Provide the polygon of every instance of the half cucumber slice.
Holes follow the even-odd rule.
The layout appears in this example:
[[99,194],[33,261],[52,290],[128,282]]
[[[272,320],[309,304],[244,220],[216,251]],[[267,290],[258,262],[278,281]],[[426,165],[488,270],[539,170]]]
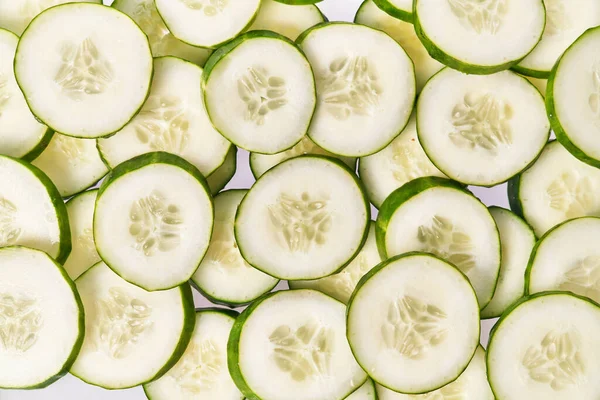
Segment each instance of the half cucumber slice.
[[314,78],[311,67],[303,52],[289,39],[273,32],[265,31],[251,31],[215,51],[206,64],[202,81],[204,92],[206,109],[213,124],[220,133],[238,146],[250,151],[268,154],[274,154],[291,148],[306,134],[315,109],[316,100]]
[[249,30],[268,30],[273,31],[294,40],[303,32],[307,29],[318,24],[326,21],[326,17],[322,13],[317,6],[312,4],[300,5],[290,5],[279,2],[275,0],[262,0],[260,9],[255,20]]
[[141,111],[125,128],[110,138],[98,140],[98,147],[103,158],[111,168],[138,155],[156,151],[162,151],[178,155],[196,166],[204,176],[208,176],[222,164],[231,145],[212,125],[204,108],[201,85],[202,69],[198,66],[175,57],[161,57],[154,60],[154,73],[150,94]]
[[406,184],[392,193],[385,201],[380,210],[377,221],[377,243],[383,259],[411,251],[421,251],[431,253],[455,265],[468,277],[476,292],[481,308],[485,307],[491,299],[496,287],[501,261],[501,251],[499,234],[494,220],[485,205],[458,183],[441,178],[427,177],[417,179]]
[[369,378],[362,386],[344,400],[377,400],[378,398],[374,382]]
[[422,253],[409,253],[394,257],[382,263],[365,275],[356,288],[348,305],[347,322],[347,334],[349,343],[358,362],[374,381],[397,392],[412,394],[418,394],[433,391],[455,380],[465,371],[479,344],[480,325],[479,320],[479,307],[475,293],[467,278],[454,266],[431,255]]
[[488,74],[507,69],[516,64],[532,51],[542,37],[545,28],[546,14],[543,0],[492,0],[488,1],[456,0],[441,1],[437,0],[415,0],[413,13],[416,32],[432,57],[451,68],[470,74]]
[[149,400],[177,400],[200,399],[231,400],[243,400],[243,396],[237,388],[229,374],[227,366],[227,343],[230,332],[237,316],[237,312],[220,309],[198,309],[196,313],[196,321],[194,331],[186,351],[176,365],[162,377],[155,381],[144,385],[145,394]]
[[597,378],[600,373],[600,347],[596,339],[600,334],[600,305],[568,293],[554,292],[543,292],[523,299],[508,309],[492,330],[487,355],[488,378],[497,400],[522,399],[543,399],[552,400],[575,399],[594,399],[600,397],[600,382]]
[[98,263],[77,279],[76,285],[84,305],[86,334],[83,346],[70,372],[87,383],[109,389],[122,389],[132,387],[158,379],[173,367],[183,354],[191,338],[195,322],[195,315],[191,288],[186,284],[166,291],[148,292],[123,280],[103,263]]
[[350,157],[364,156],[375,153],[389,144],[405,127],[412,111],[416,92],[414,65],[402,47],[388,35],[380,31],[361,25],[337,22],[321,24],[308,30],[298,38],[298,42],[306,54],[314,70],[317,84],[318,100],[317,108],[308,134],[316,144],[333,153]]
[[36,17],[28,27],[19,41],[15,59],[15,76],[29,106],[35,116],[55,131],[71,136],[85,138],[96,138],[110,135],[121,129],[136,114],[143,104],[148,93],[152,74],[152,57],[147,37],[129,17],[114,9],[98,4],[72,3],[51,8]]
[[60,264],[64,263],[71,250],[71,238],[67,213],[64,203],[59,192],[47,176],[37,168],[28,163],[0,155],[0,186],[2,190],[0,197],[0,247],[18,245],[30,247],[46,252]]
[[228,365],[230,374],[238,387],[248,399],[276,400],[343,399],[364,383],[367,376],[354,359],[346,338],[345,306],[332,298],[313,290],[292,290],[272,293],[253,303],[236,320],[228,341]]
[[374,3],[383,11],[393,17],[407,22],[412,23],[414,18],[413,15],[413,5],[412,0],[374,0]]
[[370,210],[359,180],[345,165],[336,159],[319,156],[302,156],[284,162],[265,173],[252,187],[238,208],[235,224],[235,235],[241,254],[249,264],[279,279],[294,280],[315,279],[330,275],[341,270],[357,255],[367,238]]
[[84,316],[82,303],[73,283],[62,268],[44,252],[23,247],[8,247],[0,249],[0,344],[0,389],[35,389],[48,386],[66,374],[77,356],[82,345],[84,336]]
[[106,178],[99,190],[94,217],[94,236],[97,250],[104,262],[124,279],[147,290],[165,290],[182,284],[190,279],[207,251],[213,227],[213,207],[212,198],[204,178],[196,168],[180,157],[159,151],[139,156],[117,166]]
[[417,128],[421,145],[434,164],[449,177],[462,183],[481,186],[494,186],[509,179],[528,167],[538,156],[549,139],[550,126],[544,105],[544,99],[536,88],[526,79],[511,71],[503,71],[495,74],[482,76],[464,74],[446,67],[429,80],[419,98],[417,108]]
[[215,221],[210,245],[206,254],[197,270],[192,277],[193,284],[212,302],[235,306],[239,306],[250,302],[273,289],[280,281],[250,266],[241,256],[234,234],[234,224],[236,212],[240,203],[246,194],[248,190],[231,190],[223,192],[216,196],[214,200],[215,212]]
[[213,196],[220,192],[231,180],[236,173],[237,165],[237,146],[231,146],[222,165],[206,178],[207,183]]

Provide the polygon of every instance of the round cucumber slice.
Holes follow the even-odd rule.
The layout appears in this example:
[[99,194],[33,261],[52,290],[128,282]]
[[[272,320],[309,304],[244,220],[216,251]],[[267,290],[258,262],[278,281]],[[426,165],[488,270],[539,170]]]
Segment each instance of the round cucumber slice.
[[73,283],[62,268],[44,252],[23,247],[7,247],[0,250],[0,389],[34,389],[46,387],[66,374],[76,358],[84,340],[84,316],[82,303]]
[[243,396],[237,388],[229,374],[227,366],[227,343],[230,332],[237,316],[237,312],[219,309],[198,309],[196,313],[196,321],[194,331],[186,351],[178,362],[167,374],[155,381],[144,385],[145,394],[149,400],[186,400],[196,398],[227,400],[243,400]]
[[345,306],[332,298],[313,290],[292,290],[272,293],[254,302],[236,320],[228,341],[228,364],[230,373],[237,386],[247,398],[267,400],[306,400],[318,398],[337,400],[343,399],[365,382],[367,376],[354,359],[345,336]]
[[538,156],[548,141],[550,133],[550,125],[544,108],[544,99],[533,85],[524,78],[511,71],[504,71],[490,75],[467,75],[446,67],[433,77],[424,88],[419,98],[417,108],[417,128],[421,145],[434,164],[449,177],[466,184],[491,187],[504,182],[528,167]]
[[222,165],[206,178],[207,183],[213,196],[220,192],[230,181],[236,173],[237,165],[237,146],[231,146]]
[[104,160],[112,168],[125,161],[142,154],[158,151],[162,151],[178,155],[196,166],[204,176],[208,176],[222,164],[231,145],[212,125],[204,108],[201,85],[202,69],[196,65],[174,57],[161,57],[154,60],[154,74],[149,96],[140,113],[123,129],[115,135],[105,139],[98,139],[98,147]]
[[97,4],[73,3],[50,8],[34,19],[20,39],[15,58],[15,76],[29,106],[35,116],[55,131],[71,136],[83,138],[94,138],[108,136],[121,129],[139,110],[147,97],[152,74],[152,57],[147,38],[137,25],[126,15],[112,8]]
[[370,210],[359,180],[345,165],[336,159],[319,156],[302,156],[284,162],[265,173],[252,187],[238,208],[235,224],[235,235],[241,254],[249,264],[262,271],[279,279],[294,280],[315,279],[330,275],[341,270],[357,255],[367,238]]
[[213,227],[213,208],[212,197],[204,178],[197,169],[180,157],[162,152],[156,152],[136,157],[116,167],[103,182],[98,194],[94,216],[94,235],[97,250],[104,262],[124,279],[147,290],[165,290],[182,284],[190,279],[207,251]]
[[489,74],[510,68],[530,53],[541,39],[545,26],[546,16],[543,0],[450,0],[446,1],[432,0],[415,0],[413,13],[416,33],[433,58],[454,69],[470,74]]
[[374,382],[369,378],[362,386],[344,400],[378,400],[378,398]]
[[175,37],[188,44],[201,47],[215,48],[233,39],[248,28],[255,18],[262,0],[245,0],[241,2],[237,1],[223,0],[207,2],[203,0],[155,0],[156,7],[167,27]]
[[467,367],[478,347],[480,330],[479,307],[475,293],[467,278],[454,266],[431,255],[423,253],[409,253],[394,257],[382,263],[369,272],[359,283],[348,305],[347,322],[347,334],[349,343],[358,362],[374,381],[397,392],[416,394],[433,391],[457,379]]
[[273,31],[294,40],[303,32],[307,29],[327,20],[317,6],[311,4],[301,5],[290,5],[273,0],[262,0],[260,9],[255,20],[248,31],[257,30],[268,30]]
[[494,220],[484,204],[458,183],[441,178],[425,177],[410,182],[393,192],[385,201],[380,209],[377,221],[377,244],[383,259],[411,251],[422,251],[434,254],[455,265],[468,277],[476,292],[480,307],[484,307],[490,302],[496,287],[501,261],[501,251],[499,233]]
[[252,31],[238,38],[214,52],[206,64],[202,81],[204,92],[206,109],[213,124],[221,134],[238,146],[250,151],[268,154],[274,154],[291,148],[306,134],[314,111],[316,102],[314,78],[310,64],[302,52],[293,42],[281,35],[267,31]]
[[191,288],[186,284],[169,290],[156,292],[148,292],[123,280],[102,262],[95,265],[81,276],[75,282],[84,305],[86,334],[83,346],[70,372],[87,383],[109,389],[122,389],[132,387],[158,379],[173,367],[185,351],[192,335],[195,323],[195,315]]
[[298,42],[306,54],[314,70],[317,84],[318,102],[315,114],[308,134],[317,145],[333,153],[350,157],[364,156],[375,153],[389,144],[405,127],[412,111],[416,92],[414,68],[413,63],[401,46],[388,35],[383,32],[361,25],[337,22],[321,24],[308,30],[298,38]]
[[64,263],[71,250],[71,238],[66,208],[59,192],[47,176],[37,168],[28,163],[5,156],[0,156],[0,186],[2,190],[0,197],[0,247],[18,245],[30,247],[46,252],[60,264]]
[[600,333],[600,305],[568,293],[552,292],[545,292],[522,299],[510,308],[497,323],[491,333],[487,356],[488,378],[497,400],[520,399],[545,399],[549,400],[576,399],[592,399],[600,397],[600,381],[596,378],[600,373],[600,347],[596,339]]
[[193,284],[212,302],[233,306],[239,306],[250,302],[273,289],[280,281],[250,266],[241,256],[234,235],[234,227],[235,215],[239,205],[246,194],[248,190],[230,190],[221,193],[214,198],[215,213],[215,220],[212,237],[208,250],[199,267],[192,277]]
[[377,7],[394,18],[402,20],[412,24],[414,18],[413,15],[413,0],[373,0]]

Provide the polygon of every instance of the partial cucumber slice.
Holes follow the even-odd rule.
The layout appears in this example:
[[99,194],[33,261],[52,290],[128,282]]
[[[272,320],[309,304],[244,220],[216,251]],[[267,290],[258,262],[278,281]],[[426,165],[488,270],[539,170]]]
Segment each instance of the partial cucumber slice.
[[99,4],[73,3],[51,8],[34,19],[21,38],[16,52],[15,65],[16,79],[34,115],[55,131],[74,137],[93,138],[111,135],[122,128],[139,110],[147,97],[152,74],[152,57],[147,38],[137,25],[123,13]]
[[500,240],[502,248],[502,262],[497,286],[491,301],[481,312],[482,318],[497,318],[511,305],[524,295],[524,286],[525,274],[531,253],[537,241],[532,228],[524,221],[510,211],[497,207],[490,207],[489,210],[497,225],[500,235]]
[[195,322],[195,315],[191,288],[186,284],[166,291],[148,292],[123,280],[103,263],[98,263],[77,279],[76,285],[84,305],[86,333],[82,349],[70,372],[87,383],[109,389],[124,389],[152,381],[162,376],[173,367],[183,354],[191,338]]
[[330,275],[341,270],[357,255],[367,238],[370,210],[359,180],[345,165],[336,159],[319,156],[302,156],[284,162],[268,171],[255,183],[239,206],[235,223],[235,235],[241,254],[249,264],[279,279],[294,280],[315,279]]
[[343,399],[365,382],[367,376],[354,359],[345,336],[345,306],[332,298],[313,290],[277,291],[258,300],[246,309],[235,322],[228,344],[228,364],[230,373],[236,384],[248,399],[276,400]]
[[202,0],[155,0],[156,7],[167,27],[178,39],[191,45],[210,48],[215,48],[233,39],[249,27],[255,18],[261,4],[261,0],[227,1],[216,1],[206,2]]
[[485,307],[491,299],[496,287],[501,261],[501,253],[499,233],[494,220],[485,206],[467,190],[458,183],[441,178],[428,177],[417,179],[406,184],[392,193],[381,206],[377,221],[377,239],[379,250],[383,259],[411,251],[422,251],[434,254],[457,266],[468,277],[476,292],[480,307]]
[[213,196],[220,192],[230,181],[236,173],[237,165],[237,146],[231,146],[222,165],[210,175],[206,179],[208,185]]
[[255,153],[251,153],[249,159],[252,172],[255,178],[257,179],[270,169],[286,160],[302,155],[323,155],[337,158],[348,166],[351,170],[356,171],[357,158],[338,156],[323,149],[314,143],[308,136],[304,136],[298,144],[286,151],[274,155],[270,155]]
[[300,281],[290,281],[289,286],[293,289],[314,289],[330,296],[344,303],[348,303],[349,300],[360,279],[369,271],[379,264],[382,260],[378,252],[375,234],[375,223],[371,221],[367,240],[356,257],[340,273],[323,278],[314,280]]
[[316,105],[314,79],[311,67],[303,53],[293,42],[281,35],[267,31],[251,31],[215,51],[206,64],[203,77],[203,84],[206,108],[214,126],[227,138],[235,144],[247,150],[268,154],[274,154],[288,149],[295,145],[307,132]]
[[526,79],[530,81],[540,92],[544,98],[546,95],[548,80],[546,79],[542,79],[530,77],[523,75]]
[[446,1],[432,0],[414,0],[414,23],[417,34],[429,52],[435,59],[452,68],[470,74],[488,74],[506,69],[516,64],[533,50],[542,37],[545,25],[545,8],[542,0],[450,0]]
[[122,130],[110,138],[98,140],[98,147],[102,156],[111,168],[138,155],[156,151],[163,151],[180,156],[196,166],[204,176],[208,176],[222,164],[231,145],[212,125],[204,108],[201,86],[202,69],[196,65],[174,57],[161,57],[154,60],[154,74],[150,94],[140,113]]
[[174,37],[165,25],[156,8],[154,0],[115,0],[111,6],[128,15],[136,22],[148,37],[154,57],[173,56],[184,59],[200,66],[203,66],[211,53],[209,49],[192,46],[181,41]]
[[394,257],[382,263],[372,270],[361,280],[353,294],[348,306],[347,337],[353,352],[358,362],[374,381],[397,392],[415,394],[433,391],[455,380],[467,367],[479,344],[480,325],[479,320],[479,307],[475,293],[467,278],[454,266],[431,255],[423,253],[410,253]]
[[417,128],[421,145],[434,164],[449,177],[466,184],[482,186],[493,186],[505,181],[527,168],[538,156],[549,139],[550,126],[544,105],[544,99],[533,85],[524,78],[511,71],[504,71],[487,76],[468,75],[445,67],[427,83],[420,96],[417,107]]
[[600,334],[600,305],[568,293],[546,292],[525,298],[510,308],[496,324],[491,334],[487,355],[488,377],[497,400],[522,399],[562,400],[567,399],[594,399],[600,397],[600,382],[597,378],[600,373],[600,348],[597,339]]
[[378,398],[374,382],[369,378],[362,386],[344,400],[377,400]]
[[44,252],[23,247],[9,247],[0,249],[0,332],[0,388],[9,389],[33,389],[46,387],[66,374],[77,356],[82,345],[84,336],[84,319],[83,306],[73,283],[62,268]]
[[395,18],[412,23],[414,18],[413,13],[413,4],[412,0],[374,0],[374,2],[377,6],[379,8],[386,13]]
[[56,186],[62,197],[69,197],[85,190],[95,184],[108,173],[108,169],[101,158],[94,140],[74,138],[60,134],[55,134],[46,148],[32,163],[46,174]]
[[62,265],[71,251],[71,238],[67,213],[64,203],[57,189],[47,176],[37,168],[28,163],[0,155],[0,186],[2,190],[0,197],[0,247],[19,245],[33,248],[44,251]]
[[192,281],[201,292],[212,302],[235,306],[246,304],[273,289],[280,281],[250,266],[241,256],[234,235],[234,223],[236,212],[240,203],[246,194],[248,190],[231,190],[223,192],[216,196],[214,200],[215,212],[215,221],[210,245],[207,252],[198,269],[192,277]]
[[318,24],[326,21],[326,19],[317,6],[311,4],[303,5],[289,5],[273,0],[262,0],[260,8],[256,18],[249,31],[256,30],[268,30],[273,31],[294,40],[303,32],[307,29]]
[[569,219],[585,216],[600,216],[600,170],[585,164],[574,157],[559,143],[555,141],[547,144],[540,156],[533,166],[510,181],[508,187],[508,191],[511,209],[525,218],[528,223],[532,226],[539,237],[556,225]]
[[365,26],[347,23],[329,23],[319,25],[308,30],[299,37],[298,41],[313,66],[316,78],[319,101],[309,132],[311,139],[319,146],[335,154],[356,157],[372,154],[387,146],[405,127],[412,111],[416,91],[416,87],[413,63],[401,46],[385,33]]
[[201,309],[196,311],[196,322],[193,334],[185,353],[175,366],[165,375],[161,378],[144,386],[145,394],[149,400],[177,400],[200,399],[231,400],[242,400],[243,396],[235,385],[229,374],[227,366],[227,341],[231,330],[237,316],[237,312],[219,309]]
[[429,78],[441,69],[444,65],[431,57],[416,35],[413,24],[393,17],[380,9],[373,0],[365,0],[357,11],[354,21],[361,24],[386,32],[402,46],[411,58],[415,66],[417,93],[419,93]]
[[159,152],[142,155],[117,166],[106,178],[99,190],[94,217],[94,234],[97,250],[104,262],[124,279],[147,290],[164,290],[180,285],[189,280],[207,251],[213,227],[213,210],[212,197],[204,178],[196,168],[181,158],[167,153]]
[[429,176],[446,177],[443,173],[430,161],[420,144],[417,135],[416,113],[414,113],[404,131],[386,147],[377,153],[360,159],[358,171],[372,205],[379,208],[390,193],[410,181],[422,177]]

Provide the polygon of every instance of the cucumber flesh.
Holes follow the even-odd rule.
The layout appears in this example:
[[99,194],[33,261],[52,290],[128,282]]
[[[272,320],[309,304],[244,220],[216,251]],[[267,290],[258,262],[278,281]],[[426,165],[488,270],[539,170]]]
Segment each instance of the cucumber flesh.
[[220,192],[231,180],[236,173],[237,165],[237,146],[231,146],[222,165],[206,178],[207,183],[213,196]]
[[273,31],[294,40],[303,32],[307,29],[318,24],[326,21],[326,19],[317,6],[311,4],[301,5],[289,5],[273,0],[262,0],[260,8],[256,18],[251,26],[248,30],[268,30]]
[[377,400],[378,398],[374,382],[370,379],[368,379],[367,382],[344,400]]
[[412,24],[413,18],[413,4],[412,0],[374,0],[375,3],[380,9],[394,18],[405,21]]

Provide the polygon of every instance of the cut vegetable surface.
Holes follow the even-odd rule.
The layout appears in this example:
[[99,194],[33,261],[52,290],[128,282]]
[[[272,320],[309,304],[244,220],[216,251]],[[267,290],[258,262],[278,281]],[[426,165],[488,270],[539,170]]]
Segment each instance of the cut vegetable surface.
[[275,0],[261,0],[261,6],[256,18],[249,30],[270,30],[285,36],[294,41],[302,32],[311,27],[326,21],[326,19],[317,6],[311,4],[301,5],[290,5],[279,2]]
[[421,253],[410,253],[394,257],[382,263],[368,273],[360,282],[353,294],[348,307],[347,336],[353,352],[358,362],[374,381],[397,392],[416,394],[435,390],[455,380],[467,367],[479,344],[479,307],[475,293],[467,278],[456,267],[429,254]]
[[159,152],[139,156],[116,167],[103,183],[98,194],[94,219],[94,236],[99,255],[113,270],[125,279],[147,290],[163,290],[177,286],[189,280],[207,251],[213,227],[213,210],[212,197],[204,178],[196,168],[181,158],[167,153]]
[[206,179],[208,185],[213,196],[220,192],[230,181],[236,173],[237,165],[237,146],[231,146],[222,165],[210,175]]
[[268,171],[256,182],[239,206],[235,223],[235,236],[242,255],[249,264],[279,279],[298,280],[315,279],[330,275],[340,270],[354,258],[367,238],[370,209],[357,177],[343,164],[337,160],[320,156],[302,156],[287,161]]
[[54,130],[70,136],[89,138],[107,136],[121,129],[139,110],[147,97],[152,74],[152,57],[147,38],[137,25],[126,15],[114,9],[97,4],[73,3],[51,8],[38,16],[29,26],[22,36],[17,49],[15,61],[15,73],[17,81],[34,115]]
[[370,379],[368,379],[367,382],[344,400],[377,400],[378,398],[374,382]]
[[402,47],[387,34],[365,26],[345,23],[326,23],[310,29],[299,37],[298,42],[306,54],[313,67],[317,82],[318,104],[309,132],[311,139],[321,147],[335,154],[349,156],[363,156],[375,153],[389,144],[403,129],[407,123],[413,108],[416,91],[414,65]]
[[366,374],[355,361],[345,336],[345,306],[332,298],[314,290],[294,290],[276,292],[255,302],[242,313],[235,322],[228,344],[228,364],[231,375],[239,388],[249,400],[306,400],[318,398],[325,400],[342,400],[366,381]]
[[413,4],[412,0],[374,0],[374,3],[382,10],[391,16],[398,19],[406,21],[412,24],[413,18]]
[[22,247],[7,247],[0,250],[0,388],[14,389],[23,388],[31,389],[45,387],[57,380],[67,373],[82,345],[84,334],[84,320],[83,307],[74,285],[62,268],[46,254],[40,251]]

